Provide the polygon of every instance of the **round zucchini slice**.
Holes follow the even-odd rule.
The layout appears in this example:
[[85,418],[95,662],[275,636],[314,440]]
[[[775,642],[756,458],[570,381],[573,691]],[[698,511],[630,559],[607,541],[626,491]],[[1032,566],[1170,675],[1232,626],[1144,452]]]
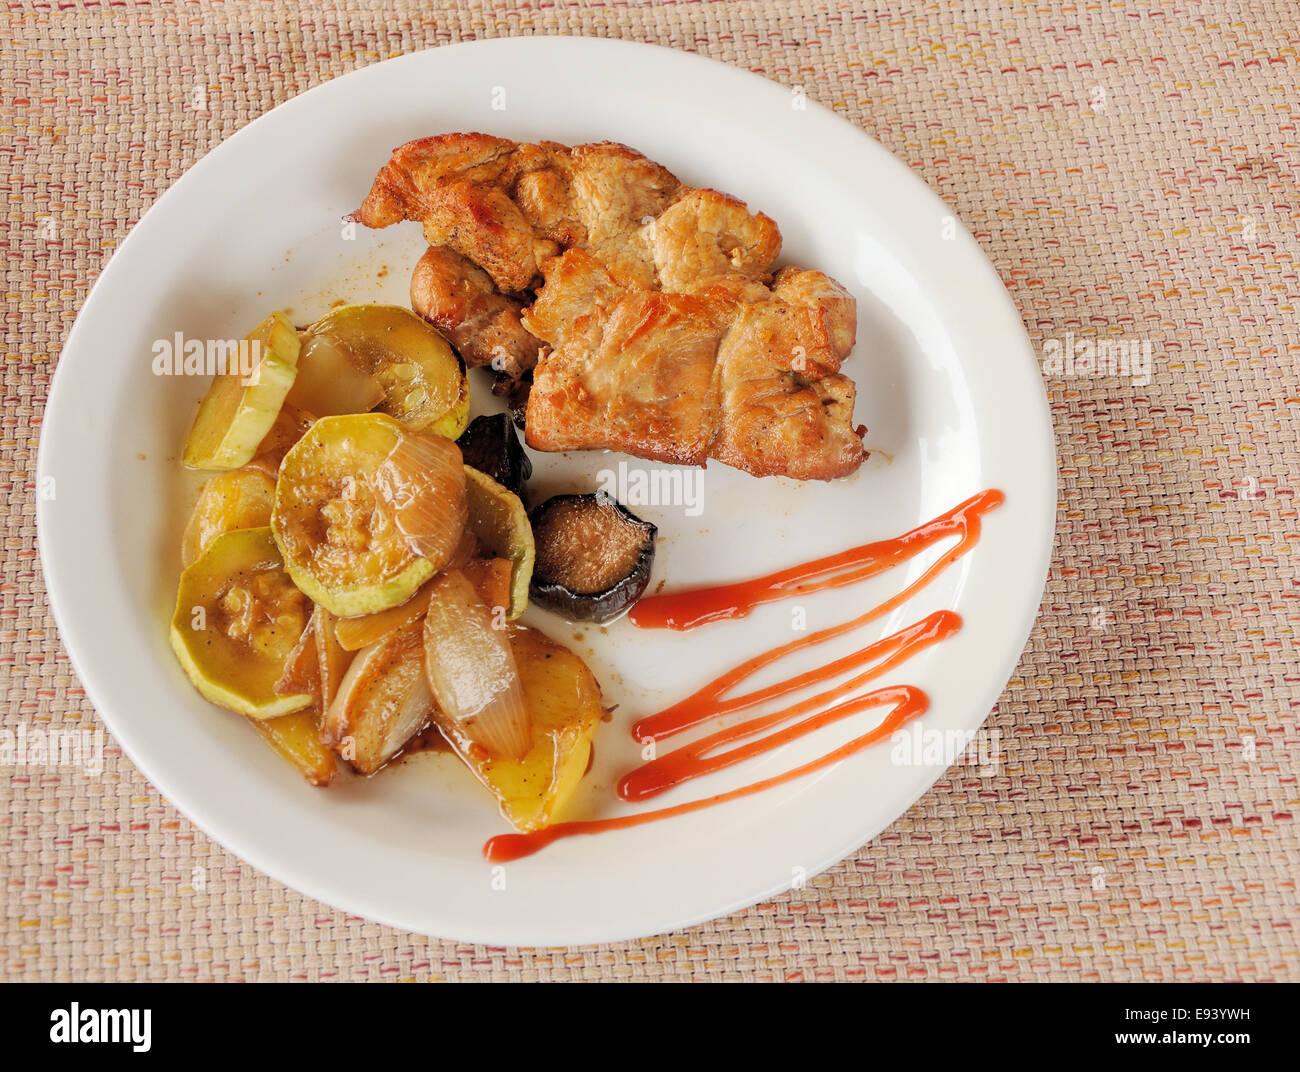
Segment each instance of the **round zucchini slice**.
[[527,606],[535,556],[533,531],[526,509],[518,496],[479,470],[466,464],[465,469],[469,527],[481,546],[492,556],[507,559],[512,563],[510,604],[507,615],[509,621],[518,618]]
[[[260,443],[270,430],[295,379],[299,352],[298,334],[291,322],[280,312],[274,312],[249,334],[236,355],[227,358],[237,366],[232,370],[216,375],[198,410],[185,446],[182,464],[191,469],[226,470],[239,468],[251,460]],[[245,357],[251,360],[252,368],[247,377],[240,365]]]
[[376,613],[404,602],[437,570],[435,564],[415,552],[381,505],[370,480],[398,444],[403,428],[392,418],[380,413],[324,416],[285,454],[277,482],[271,526],[290,578],[312,599],[340,618]]
[[187,568],[198,559],[216,537],[225,532],[238,529],[264,527],[269,526],[276,482],[260,469],[245,468],[214,475],[204,484],[186,527],[182,543],[182,566]]
[[316,415],[365,412],[377,408],[413,430],[438,434],[454,440],[464,432],[469,419],[469,387],[463,362],[445,339],[432,326],[411,311],[397,306],[374,304],[342,305],[311,325],[302,336],[303,356],[299,379],[289,400]]
[[314,702],[310,694],[282,696],[274,692],[288,656],[300,638],[311,609],[305,596],[294,586],[282,567],[282,561],[269,527],[227,531],[214,539],[196,562],[182,572],[170,634],[172,648],[195,688],[209,701],[255,719],[274,718],[303,708]]

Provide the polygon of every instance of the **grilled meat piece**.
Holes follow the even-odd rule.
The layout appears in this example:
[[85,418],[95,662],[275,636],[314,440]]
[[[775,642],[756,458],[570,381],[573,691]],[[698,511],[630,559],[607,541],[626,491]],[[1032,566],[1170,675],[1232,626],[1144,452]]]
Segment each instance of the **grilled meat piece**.
[[855,343],[856,301],[824,273],[789,267],[770,275],[782,241],[775,222],[724,193],[682,185],[669,171],[626,146],[610,143],[574,146],[518,143],[481,134],[450,134],[411,142],[397,149],[353,218],[377,228],[405,219],[421,222],[431,246],[412,275],[412,305],[452,340],[470,365],[492,364],[507,387],[536,365],[526,412],[526,438],[540,450],[617,449],[645,458],[702,466],[710,456],[756,475],[780,474],[802,479],[828,479],[853,472],[867,455],[852,421],[855,385],[838,370]]
[[536,363],[540,340],[524,328],[520,317],[524,302],[497,292],[488,274],[463,256],[446,247],[430,247],[417,264],[412,276],[410,296],[412,309],[439,329],[457,349],[468,367],[488,366],[514,380]]
[[679,295],[622,286],[586,252],[572,249],[552,267],[533,307],[525,312],[524,325],[554,347],[536,368],[527,407],[526,436],[530,445],[542,450],[613,449],[660,461],[701,466],[710,456],[757,476],[782,474],[799,479],[831,479],[855,471],[866,455],[852,421],[855,385],[835,370],[852,345],[854,328],[831,316],[818,299],[853,300],[832,280],[820,273],[801,272],[773,290],[724,282]]

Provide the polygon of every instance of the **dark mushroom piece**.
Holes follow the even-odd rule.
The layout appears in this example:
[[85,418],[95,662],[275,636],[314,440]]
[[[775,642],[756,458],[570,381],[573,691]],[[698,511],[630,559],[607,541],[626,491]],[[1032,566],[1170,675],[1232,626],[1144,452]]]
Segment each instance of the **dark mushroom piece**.
[[485,474],[523,499],[525,482],[532,476],[532,465],[520,442],[509,415],[504,413],[476,417],[457,441],[462,453],[464,463]]
[[534,510],[531,517],[537,554],[530,589],[531,599],[573,621],[605,623],[621,615],[639,599],[649,584],[655,549],[656,526],[641,520],[605,493],[553,496]]

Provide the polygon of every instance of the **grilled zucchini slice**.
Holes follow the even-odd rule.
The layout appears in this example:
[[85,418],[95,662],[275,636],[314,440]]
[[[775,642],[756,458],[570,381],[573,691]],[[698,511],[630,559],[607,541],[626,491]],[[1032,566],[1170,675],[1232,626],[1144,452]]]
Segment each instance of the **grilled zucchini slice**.
[[292,403],[318,416],[364,412],[377,408],[409,428],[455,439],[468,427],[469,388],[464,365],[448,342],[429,324],[409,310],[394,305],[356,304],[339,307],[311,325],[302,336],[303,354],[297,383],[289,398]]
[[469,527],[487,556],[507,559],[511,562],[510,599],[506,617],[510,620],[518,618],[527,606],[535,556],[533,531],[526,509],[518,496],[482,472],[467,465],[465,469]]
[[436,565],[415,552],[382,507],[369,479],[383,464],[403,435],[401,426],[390,416],[375,413],[322,417],[284,456],[277,483],[271,526],[291,579],[314,601],[341,618],[375,613],[405,602],[436,572]]
[[170,633],[173,650],[196,689],[211,702],[256,719],[272,718],[304,708],[314,701],[310,694],[282,696],[274,691],[287,659],[301,635],[311,609],[307,600],[284,573],[281,557],[269,527],[227,531],[213,539],[201,556],[182,573]]
[[245,377],[240,368],[216,375],[197,413],[185,446],[182,464],[191,469],[226,470],[240,468],[252,459],[260,443],[270,430],[295,379],[299,352],[298,334],[292,323],[279,311],[270,315],[246,337],[254,363],[249,376]]

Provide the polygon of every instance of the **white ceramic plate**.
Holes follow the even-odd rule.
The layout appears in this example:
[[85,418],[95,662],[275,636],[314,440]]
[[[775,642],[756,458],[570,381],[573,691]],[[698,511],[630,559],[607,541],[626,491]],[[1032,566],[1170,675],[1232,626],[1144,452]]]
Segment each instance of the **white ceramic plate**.
[[[418,135],[467,130],[572,143],[612,138],[633,145],[692,183],[728,190],[778,220],[786,241],[781,261],[821,267],[859,297],[859,344],[844,368],[859,384],[857,416],[878,454],[854,477],[827,485],[753,479],[713,463],[705,473],[703,513],[689,518],[682,507],[633,507],[661,529],[655,576],[676,585],[736,579],[907,530],[988,486],[1007,493],[977,548],[907,606],[853,639],[870,641],[942,606],[959,610],[966,628],[888,676],[930,693],[925,730],[975,730],[1014,669],[1040,600],[1054,528],[1055,448],[1040,377],[1017,312],[979,248],[917,177],[858,129],[775,83],[683,53],[609,41],[533,38],[455,45],[384,62],[315,88],[249,125],[188,171],[135,227],[94,286],[60,357],[45,416],[38,474],[55,495],[39,504],[39,544],[53,608],[70,657],[94,705],[133,762],[194,823],[258,869],[326,903],[415,932],[497,944],[570,944],[627,938],[675,929],[751,905],[844,858],[890,824],[942,773],[942,766],[895,765],[886,744],[798,782],[696,814],[616,833],[567,839],[494,875],[480,854],[484,839],[505,829],[490,800],[449,756],[421,755],[375,778],[314,791],[236,718],[200,701],[173,660],[165,635],[178,571],[178,536],[196,487],[177,460],[203,380],[154,376],[151,345],[160,338],[236,338],[275,306],[304,322],[337,299],[405,301],[409,271],[424,246],[414,223],[346,238],[339,218],[357,206],[392,147]],[[750,653],[791,638],[791,607],[777,603],[744,620],[684,634],[639,632],[624,620],[605,631],[572,628],[538,611],[532,620],[588,658],[617,713],[597,738],[596,761],[570,817],[620,813],[611,785],[640,758],[627,726]],[[695,798],[779,772],[867,729],[878,711],[658,799],[656,806]],[[934,555],[859,586],[806,600],[810,629],[845,620],[897,590]],[[535,456],[534,501],[561,490],[586,490],[620,455]]]

